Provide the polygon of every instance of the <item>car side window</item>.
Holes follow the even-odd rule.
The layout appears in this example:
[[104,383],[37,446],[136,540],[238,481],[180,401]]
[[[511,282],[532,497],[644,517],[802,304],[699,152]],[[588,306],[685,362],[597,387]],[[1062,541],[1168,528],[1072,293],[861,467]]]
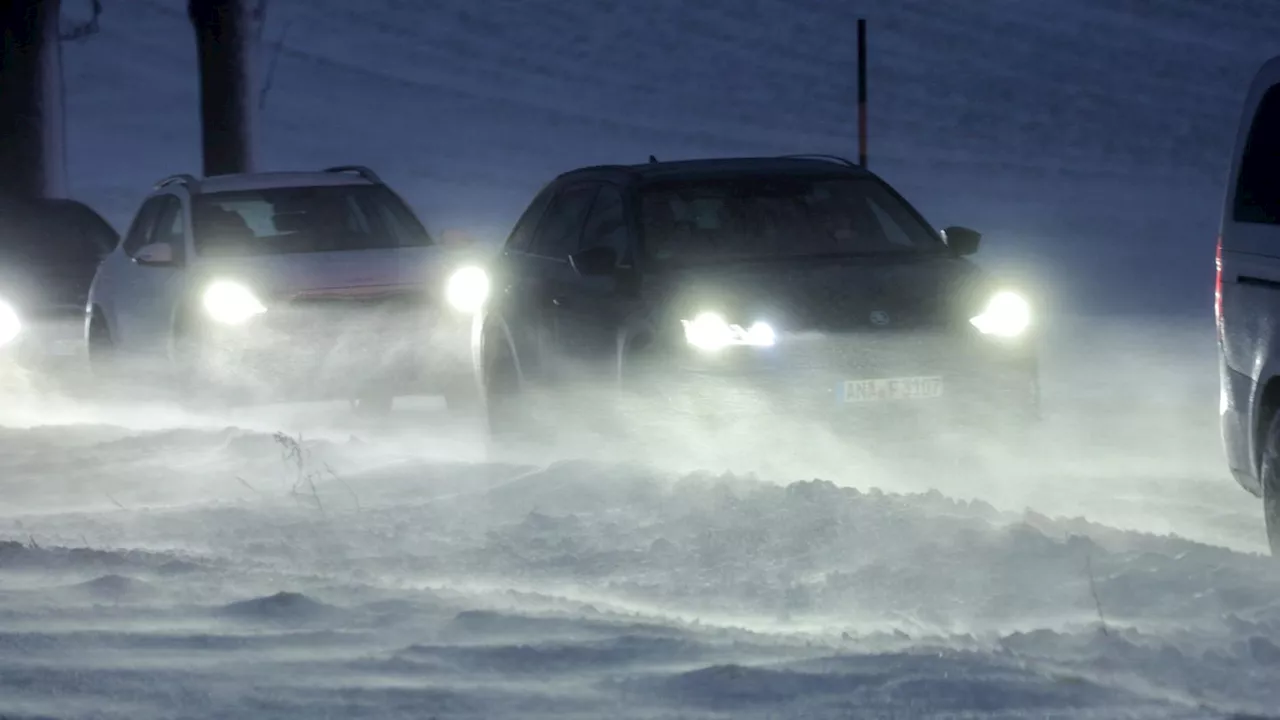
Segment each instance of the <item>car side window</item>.
[[180,261],[183,256],[185,247],[186,227],[185,216],[181,200],[175,196],[165,196],[154,230],[151,234],[149,243],[164,243],[170,245],[173,251],[173,258]]
[[558,259],[565,259],[578,248],[583,226],[583,222],[598,188],[595,184],[571,186],[556,195],[537,229],[531,252],[539,256]]
[[911,248],[914,244],[911,237],[881,205],[871,198],[867,198],[867,203],[873,216],[879,225],[885,240],[894,245]]
[[610,185],[604,185],[598,193],[587,217],[582,236],[580,249],[604,246],[614,248],[620,265],[629,265],[631,261],[629,250],[629,229],[626,221],[624,199],[619,189]]
[[1233,217],[1238,222],[1280,225],[1280,85],[1274,85],[1266,92],[1260,103],[1252,123],[1246,142],[1237,179]]
[[167,196],[157,196],[146,200],[139,210],[125,238],[122,246],[125,253],[131,257],[140,249],[149,243],[158,213],[162,209]]
[[549,189],[544,189],[531,203],[518,220],[507,241],[505,247],[507,252],[528,252],[533,240],[535,231],[549,204],[552,194]]

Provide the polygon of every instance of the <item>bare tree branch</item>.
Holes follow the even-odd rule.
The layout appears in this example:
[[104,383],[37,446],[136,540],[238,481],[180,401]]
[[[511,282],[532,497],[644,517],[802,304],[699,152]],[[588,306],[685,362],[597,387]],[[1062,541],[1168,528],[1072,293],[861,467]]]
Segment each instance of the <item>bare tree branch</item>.
[[[282,30],[279,38],[274,45],[267,69],[259,91],[258,104],[259,110],[265,109],[267,98],[271,89],[276,68],[283,49],[285,38],[290,28],[290,24],[286,24]],[[267,0],[262,0],[264,4]]]
[[65,42],[80,41],[97,34],[100,30],[100,19],[103,9],[101,0],[90,0],[92,9],[92,15],[89,20],[73,25],[60,33],[60,39]]
[[259,0],[251,12],[251,19],[255,26],[256,37],[260,41],[264,32],[266,15],[269,0]]

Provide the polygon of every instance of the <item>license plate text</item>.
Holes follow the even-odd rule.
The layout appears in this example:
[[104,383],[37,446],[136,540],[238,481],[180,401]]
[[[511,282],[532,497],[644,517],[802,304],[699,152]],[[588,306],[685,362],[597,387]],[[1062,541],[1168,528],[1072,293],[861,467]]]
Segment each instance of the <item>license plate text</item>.
[[839,396],[843,402],[856,403],[937,398],[943,395],[943,378],[938,376],[883,378],[845,381],[840,388]]

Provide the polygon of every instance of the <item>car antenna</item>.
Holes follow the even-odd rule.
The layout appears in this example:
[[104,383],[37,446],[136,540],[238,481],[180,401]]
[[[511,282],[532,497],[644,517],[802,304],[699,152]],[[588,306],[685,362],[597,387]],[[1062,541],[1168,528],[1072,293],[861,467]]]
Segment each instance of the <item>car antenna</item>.
[[650,164],[654,164],[658,163],[656,156],[652,155],[649,155],[648,161]]

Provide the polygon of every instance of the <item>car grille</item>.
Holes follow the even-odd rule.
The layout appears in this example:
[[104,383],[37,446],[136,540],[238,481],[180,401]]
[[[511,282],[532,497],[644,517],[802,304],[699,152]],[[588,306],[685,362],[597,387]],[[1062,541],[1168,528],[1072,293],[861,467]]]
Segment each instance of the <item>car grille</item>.
[[315,291],[304,293],[273,303],[264,317],[264,324],[271,329],[282,332],[325,335],[346,332],[380,332],[401,330],[408,332],[435,317],[435,305],[421,288],[368,288]]

